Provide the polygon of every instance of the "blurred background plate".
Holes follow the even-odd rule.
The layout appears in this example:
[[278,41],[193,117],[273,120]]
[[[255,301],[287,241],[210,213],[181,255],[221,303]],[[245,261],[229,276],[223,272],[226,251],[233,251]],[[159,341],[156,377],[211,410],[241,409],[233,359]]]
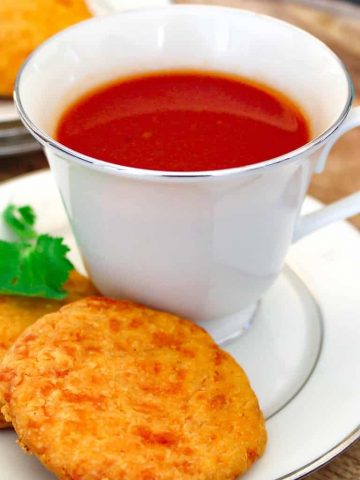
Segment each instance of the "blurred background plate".
[[[40,150],[41,146],[28,132],[22,124],[19,119],[12,120],[12,121],[2,119],[11,117],[5,115],[0,118],[0,157],[9,157],[15,155],[19,155]],[[5,110],[1,108],[1,100],[0,102],[0,115]]]
[[[41,149],[40,145],[30,134],[25,131],[18,135],[14,135],[6,136],[6,129],[0,129],[0,157],[8,157],[37,151]],[[21,130],[18,127],[17,130]]]
[[8,98],[0,97],[0,125],[5,122],[10,122],[16,120],[18,120],[18,115],[14,104],[11,98]]
[[0,98],[0,157],[5,157],[33,152],[38,150],[41,148],[39,143],[30,135],[20,121],[14,104],[12,100]]

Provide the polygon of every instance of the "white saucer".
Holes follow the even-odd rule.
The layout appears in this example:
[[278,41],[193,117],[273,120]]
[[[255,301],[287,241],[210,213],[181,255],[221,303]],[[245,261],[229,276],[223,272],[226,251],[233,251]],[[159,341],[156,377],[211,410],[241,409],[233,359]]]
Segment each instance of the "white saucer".
[[[360,234],[346,222],[339,222],[308,237],[292,247],[283,273],[261,302],[250,329],[242,336],[225,347],[245,369],[257,394],[267,419],[268,445],[265,455],[244,477],[248,480],[289,480],[301,478],[330,460],[360,436],[360,371],[358,367],[360,363]],[[79,257],[51,175],[48,170],[23,177],[0,186],[1,209],[10,200],[19,204],[31,203],[39,214],[39,229],[63,236],[72,248],[72,259],[81,270]],[[14,432],[0,432],[0,480],[44,480],[54,478],[34,458],[28,457],[16,446]],[[320,203],[308,198],[304,207],[307,211],[318,208]]]

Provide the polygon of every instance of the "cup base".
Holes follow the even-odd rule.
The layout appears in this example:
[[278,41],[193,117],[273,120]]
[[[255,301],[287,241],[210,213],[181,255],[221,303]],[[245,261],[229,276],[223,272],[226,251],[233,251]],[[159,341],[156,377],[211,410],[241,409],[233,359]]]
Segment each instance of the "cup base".
[[212,337],[217,344],[223,346],[233,341],[244,334],[252,325],[260,306],[261,301],[258,302],[251,305],[247,308],[233,314],[211,320],[197,322],[197,324],[204,328]]

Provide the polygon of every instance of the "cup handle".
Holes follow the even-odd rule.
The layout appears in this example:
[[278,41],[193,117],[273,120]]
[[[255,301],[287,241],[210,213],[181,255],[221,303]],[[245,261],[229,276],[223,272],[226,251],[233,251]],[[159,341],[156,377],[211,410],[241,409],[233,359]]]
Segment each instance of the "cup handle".
[[[354,215],[360,213],[360,191],[358,191],[312,213],[301,216],[296,227],[293,239],[293,243],[316,230],[331,223]],[[353,128],[360,126],[360,105],[351,110],[347,118],[330,141],[326,145],[323,150],[316,168],[316,173],[320,173],[324,168],[329,152],[341,135]]]

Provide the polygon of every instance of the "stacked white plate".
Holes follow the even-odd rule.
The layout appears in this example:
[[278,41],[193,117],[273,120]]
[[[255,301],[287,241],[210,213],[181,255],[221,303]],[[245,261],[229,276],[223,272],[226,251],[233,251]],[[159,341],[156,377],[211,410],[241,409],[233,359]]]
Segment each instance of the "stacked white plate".
[[40,149],[40,144],[34,140],[34,139],[28,132],[22,124],[17,114],[13,101],[10,99],[5,99],[0,97],[0,157],[22,154],[38,150]]

